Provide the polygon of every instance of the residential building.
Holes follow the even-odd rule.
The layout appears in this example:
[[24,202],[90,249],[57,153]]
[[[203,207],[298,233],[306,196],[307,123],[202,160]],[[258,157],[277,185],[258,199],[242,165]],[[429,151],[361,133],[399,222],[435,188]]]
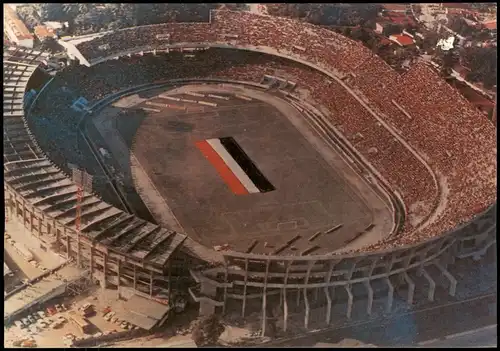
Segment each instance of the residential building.
[[393,35],[389,36],[389,40],[390,40],[403,47],[414,45],[415,42],[414,41],[411,37],[404,35]]
[[31,34],[26,26],[18,16],[16,12],[9,5],[3,4],[4,14],[4,31],[10,41],[17,45],[22,46],[28,48],[33,48],[34,42],[34,36]]
[[34,28],[34,32],[36,37],[41,41],[42,41],[48,38],[56,38],[57,36],[53,28],[47,28],[49,27],[43,25],[39,25]]

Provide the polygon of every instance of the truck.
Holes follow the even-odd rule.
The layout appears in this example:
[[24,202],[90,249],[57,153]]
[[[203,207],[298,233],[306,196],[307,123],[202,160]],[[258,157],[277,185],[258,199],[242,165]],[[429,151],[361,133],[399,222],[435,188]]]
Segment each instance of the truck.
[[86,318],[89,317],[90,317],[96,314],[96,312],[93,305],[89,303],[85,303],[79,310],[80,311],[82,316]]

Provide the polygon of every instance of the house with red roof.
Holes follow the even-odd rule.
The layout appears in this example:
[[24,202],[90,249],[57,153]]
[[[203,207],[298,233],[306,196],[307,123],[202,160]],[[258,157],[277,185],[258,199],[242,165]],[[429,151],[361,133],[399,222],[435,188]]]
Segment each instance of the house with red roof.
[[406,35],[391,35],[388,39],[394,42],[402,47],[407,47],[415,44],[414,40],[410,37]]
[[456,9],[469,9],[471,8],[471,4],[467,3],[464,3],[458,2],[456,3],[442,3],[443,8]]
[[385,10],[395,12],[400,12],[405,13],[409,8],[407,4],[382,4],[382,6]]
[[482,26],[485,28],[493,31],[494,29],[496,32],[497,26],[496,20],[495,20],[493,21],[482,22]]

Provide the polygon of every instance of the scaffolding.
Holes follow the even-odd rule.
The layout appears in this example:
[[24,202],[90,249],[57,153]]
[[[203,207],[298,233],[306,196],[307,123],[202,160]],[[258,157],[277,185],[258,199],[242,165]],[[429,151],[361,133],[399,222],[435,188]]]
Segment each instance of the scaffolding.
[[72,179],[77,186],[77,194],[76,192],[77,199],[76,210],[75,225],[77,233],[77,267],[82,268],[80,237],[81,233],[81,203],[84,196],[84,191],[88,193],[92,193],[92,185],[93,177],[84,171],[73,167]]

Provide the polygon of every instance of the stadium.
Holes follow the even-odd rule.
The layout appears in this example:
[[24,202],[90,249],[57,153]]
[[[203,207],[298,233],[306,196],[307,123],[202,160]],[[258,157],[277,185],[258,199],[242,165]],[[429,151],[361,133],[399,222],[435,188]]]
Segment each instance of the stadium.
[[[299,315],[308,330],[312,311],[322,311],[322,325],[329,325],[337,312],[349,317],[361,308],[367,315],[378,309],[390,311],[399,292],[410,305],[422,294],[432,302],[435,289],[442,286],[453,296],[458,282],[446,269],[458,258],[482,256],[496,242],[496,127],[422,61],[401,76],[361,44],[325,29],[294,20],[230,11],[212,11],[208,23],[172,23],[131,28],[100,35],[77,44],[63,43],[75,62],[50,79],[41,71],[48,54],[16,48],[4,49],[4,182],[6,209],[52,249],[75,258],[101,286],[136,290],[154,297],[163,290],[170,291],[172,277],[190,276],[189,292],[203,314],[238,310],[243,318],[251,311],[259,311],[264,336],[269,315],[281,319],[283,331],[292,317]],[[72,178],[72,168],[81,168],[93,176],[92,192],[82,196],[80,233],[76,228],[77,187]],[[354,304],[362,296],[363,308]],[[341,300],[346,310],[338,312]]]

